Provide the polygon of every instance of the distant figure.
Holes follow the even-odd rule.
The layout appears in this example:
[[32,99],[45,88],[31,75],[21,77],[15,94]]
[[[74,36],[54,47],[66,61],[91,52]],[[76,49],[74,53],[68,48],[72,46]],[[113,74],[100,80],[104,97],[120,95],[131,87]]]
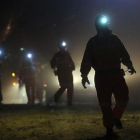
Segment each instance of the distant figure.
[[[2,93],[2,92],[1,79],[1,69],[0,72],[0,105],[1,105],[3,100]],[[0,60],[0,70],[2,65],[1,61]]]
[[21,66],[19,74],[20,74],[20,80],[21,80],[25,83],[25,87],[28,100],[28,104],[34,104],[35,102],[36,94],[36,90],[37,78],[38,68],[36,64],[30,59],[28,58],[27,60],[27,58],[23,60]]
[[[116,35],[112,34],[112,31],[108,29],[108,21],[106,17],[102,16],[98,16],[95,20],[95,25],[97,32],[97,34],[88,41],[86,48],[81,65],[82,83],[84,88],[86,88],[85,84],[87,83],[90,84],[90,83],[87,76],[91,69],[91,66],[95,71],[95,85],[97,93],[97,95],[99,103],[103,116],[103,124],[106,129],[107,129],[106,136],[107,137],[113,136],[113,129],[114,125],[119,129],[123,128],[122,127],[121,119],[128,102],[129,98],[128,92],[129,93],[124,77],[125,73],[123,69],[121,69],[121,63],[123,63],[130,70],[129,73],[131,74],[136,73],[129,55],[123,44],[120,40]],[[115,105],[112,109],[112,104],[111,100],[112,94],[113,93],[116,101]]]
[[66,50],[66,43],[64,42],[62,42],[58,44],[59,51],[55,54],[51,60],[51,68],[54,69],[55,76],[56,74],[58,77],[59,82],[60,86],[59,90],[58,90],[54,96],[54,103],[51,105],[55,105],[55,103],[57,103],[59,98],[67,88],[67,105],[70,106],[72,105],[73,91],[73,78],[72,71],[75,70],[75,66],[73,61],[71,57],[69,52],[67,51]]
[[47,82],[46,78],[47,80],[46,75],[46,70],[44,66],[43,65],[39,67],[39,71],[37,75],[37,84],[36,97],[38,100],[40,105],[41,104],[43,103],[43,95],[46,90],[46,85],[47,87],[46,80]]

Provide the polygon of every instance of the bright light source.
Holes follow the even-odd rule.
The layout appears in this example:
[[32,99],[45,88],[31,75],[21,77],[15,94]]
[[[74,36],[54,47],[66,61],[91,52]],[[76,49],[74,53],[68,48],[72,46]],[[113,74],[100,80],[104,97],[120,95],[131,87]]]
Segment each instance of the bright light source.
[[66,45],[66,44],[63,40],[62,46],[65,47]]
[[32,54],[29,53],[27,56],[28,58],[32,58]]
[[0,54],[1,56],[2,52],[0,49]]
[[107,23],[107,18],[103,17],[105,18],[102,18],[101,22],[103,23]]
[[93,84],[88,85],[91,87],[93,87]]
[[44,86],[45,87],[47,87],[46,83]]
[[24,51],[24,48],[20,48],[20,51]]
[[15,73],[12,73],[12,76],[15,77]]
[[17,85],[16,82],[13,82],[13,86],[16,86]]

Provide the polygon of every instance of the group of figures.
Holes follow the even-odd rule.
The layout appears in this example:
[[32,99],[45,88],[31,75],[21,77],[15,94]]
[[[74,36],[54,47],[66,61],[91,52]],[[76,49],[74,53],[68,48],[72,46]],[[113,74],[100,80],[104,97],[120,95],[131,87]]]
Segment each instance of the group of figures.
[[[114,136],[113,129],[115,125],[119,130],[123,127],[121,121],[122,116],[127,105],[129,100],[129,90],[124,78],[125,73],[121,67],[121,62],[128,68],[131,75],[136,72],[133,66],[132,62],[128,53],[120,39],[116,35],[112,34],[112,31],[108,27],[108,22],[107,18],[101,15],[95,19],[95,26],[97,31],[97,35],[96,35],[89,40],[86,47],[81,65],[81,69],[80,69],[82,80],[82,84],[85,89],[86,87],[86,83],[90,84],[90,81],[88,79],[88,75],[92,67],[95,71],[95,85],[98,99],[102,114],[103,114],[103,124],[106,129],[106,138]],[[75,66],[70,54],[66,49],[67,47],[65,42],[59,42],[58,45],[59,50],[53,57],[50,62],[51,67],[54,71],[55,75],[58,76],[60,87],[54,96],[54,102],[49,104],[51,106],[56,105],[60,97],[67,88],[67,105],[72,107],[73,91],[73,78],[72,71],[75,70]],[[39,70],[32,61],[25,61],[24,67],[20,73],[20,78],[24,80],[29,104],[33,104],[35,100],[36,87],[37,81],[36,82],[37,73]],[[111,99],[113,93],[116,102],[113,108],[111,104]],[[29,92],[32,91],[32,93]]]

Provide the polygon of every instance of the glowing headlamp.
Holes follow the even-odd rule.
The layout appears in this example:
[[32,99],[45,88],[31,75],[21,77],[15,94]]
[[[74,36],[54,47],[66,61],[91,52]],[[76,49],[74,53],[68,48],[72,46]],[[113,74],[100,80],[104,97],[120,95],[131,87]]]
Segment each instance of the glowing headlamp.
[[24,48],[20,48],[20,51],[24,51]]
[[103,24],[106,24],[107,22],[107,18],[105,17],[104,16],[101,20],[102,25]]
[[32,58],[32,54],[30,53],[28,54],[27,55],[28,58]]
[[66,44],[63,40],[62,46],[65,47],[66,45]]

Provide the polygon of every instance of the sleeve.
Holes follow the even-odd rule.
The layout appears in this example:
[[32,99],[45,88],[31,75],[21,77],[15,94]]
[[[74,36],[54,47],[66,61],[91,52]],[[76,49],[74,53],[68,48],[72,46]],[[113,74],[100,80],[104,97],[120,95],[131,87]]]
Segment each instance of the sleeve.
[[57,63],[56,61],[57,57],[57,52],[53,57],[50,62],[51,68],[54,69]]
[[92,41],[89,40],[86,47],[83,58],[81,65],[81,66],[80,70],[81,74],[82,77],[87,76],[91,69],[91,51],[92,53],[91,47],[91,43],[90,42]]
[[125,47],[121,40],[116,36],[120,47],[120,57],[121,61],[124,65],[128,67],[128,69],[132,67],[133,66],[132,62],[130,58],[130,56]]
[[70,54],[68,52],[69,56],[70,63],[72,70],[75,70],[75,65],[73,60],[72,59]]

